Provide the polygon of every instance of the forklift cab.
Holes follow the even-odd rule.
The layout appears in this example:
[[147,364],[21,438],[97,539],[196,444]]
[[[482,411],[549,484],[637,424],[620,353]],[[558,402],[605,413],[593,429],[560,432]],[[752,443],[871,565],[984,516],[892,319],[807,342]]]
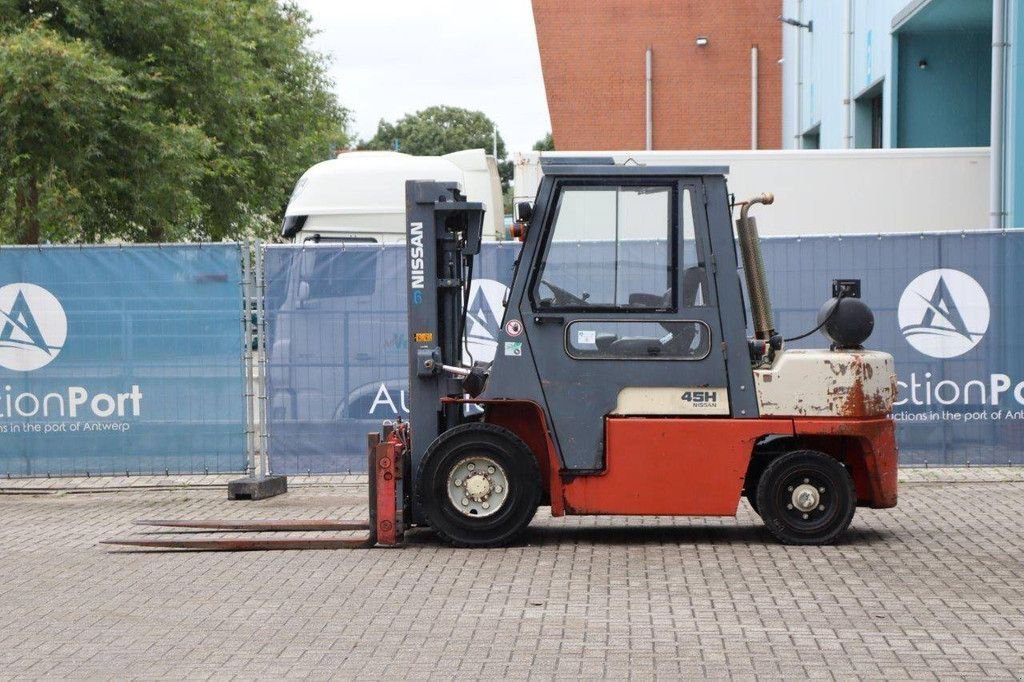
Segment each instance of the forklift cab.
[[[512,339],[501,340],[484,397],[506,398],[531,392],[543,403],[566,471],[602,471],[606,458],[605,433],[594,425],[594,416],[646,414],[743,417],[756,415],[742,304],[723,168],[556,166],[546,169],[510,295],[503,334],[523,328],[521,347]],[[714,216],[722,230],[709,230],[708,204],[721,213]],[[533,364],[536,386],[514,367]],[[727,362],[730,349],[736,356],[734,363]]]

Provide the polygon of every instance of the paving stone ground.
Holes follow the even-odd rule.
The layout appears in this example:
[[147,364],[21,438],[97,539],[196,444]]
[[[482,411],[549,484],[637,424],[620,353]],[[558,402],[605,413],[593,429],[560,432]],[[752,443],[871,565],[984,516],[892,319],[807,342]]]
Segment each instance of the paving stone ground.
[[775,544],[744,502],[736,519],[600,518],[554,519],[539,513],[523,546],[490,550],[457,550],[438,545],[428,532],[415,533],[405,549],[238,553],[111,553],[97,540],[130,534],[134,518],[354,518],[364,513],[364,487],[354,478],[324,479],[262,502],[228,502],[223,487],[81,488],[41,494],[24,482],[0,482],[0,617],[0,678],[420,678],[751,678],[810,677],[1023,679],[1024,670],[1024,479],[1018,471],[980,470],[905,474],[897,510],[860,510],[843,545],[794,549]]

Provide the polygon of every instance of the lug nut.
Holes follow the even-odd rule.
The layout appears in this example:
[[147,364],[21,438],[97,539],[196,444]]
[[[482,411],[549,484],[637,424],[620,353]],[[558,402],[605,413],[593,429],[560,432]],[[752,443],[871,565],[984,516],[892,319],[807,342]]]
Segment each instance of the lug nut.
[[495,473],[495,467],[491,466],[488,466],[487,471],[488,469],[488,473],[492,474]]
[[453,482],[456,487],[460,487],[462,485],[462,481],[461,479],[457,479]]
[[462,503],[463,506],[468,506],[469,502],[468,498],[463,498]]
[[475,468],[475,463],[470,462],[470,463],[467,464],[467,468],[470,470],[474,470]]
[[803,519],[805,519],[805,520],[809,518],[809,515],[805,513],[804,515],[803,513]]
[[819,511],[823,511],[825,510],[825,506],[823,505],[819,505],[818,509]]
[[488,509],[490,505],[489,504],[488,502],[484,502],[483,501],[482,506],[484,509]]

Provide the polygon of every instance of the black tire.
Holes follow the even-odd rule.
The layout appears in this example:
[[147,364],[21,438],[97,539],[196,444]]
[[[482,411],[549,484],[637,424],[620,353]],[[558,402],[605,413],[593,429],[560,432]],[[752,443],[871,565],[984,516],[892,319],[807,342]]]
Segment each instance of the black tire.
[[756,456],[750,462],[744,484],[744,495],[753,511],[760,516],[757,497],[758,484],[765,468],[770,460],[769,456],[764,455]]
[[830,455],[811,450],[798,450],[780,455],[767,466],[760,478],[757,488],[757,505],[763,521],[774,537],[784,544],[801,545],[824,545],[834,543],[850,525],[856,508],[856,495],[852,478],[844,466]]
[[[461,425],[442,434],[428,447],[417,473],[417,502],[440,539],[453,545],[464,547],[485,547],[506,545],[513,542],[526,530],[539,505],[542,485],[537,459],[522,440],[512,432],[502,427],[486,423],[471,423]],[[476,498],[471,503],[468,496],[462,501],[467,507],[460,507],[452,497],[457,491],[452,486],[469,485],[458,474],[477,458],[484,463],[495,465],[494,479],[484,471],[480,471],[480,480],[486,479],[487,497],[482,501]],[[482,505],[500,498],[493,509],[483,509]]]
[[756,492],[752,492],[744,494],[753,512],[759,516],[760,516],[760,513],[757,501],[757,497]]

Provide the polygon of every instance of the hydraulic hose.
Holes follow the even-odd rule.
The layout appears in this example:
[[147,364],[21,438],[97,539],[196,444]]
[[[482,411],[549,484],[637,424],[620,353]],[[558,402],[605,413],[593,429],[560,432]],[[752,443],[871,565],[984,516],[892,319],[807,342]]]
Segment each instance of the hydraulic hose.
[[838,310],[840,302],[845,296],[845,291],[841,290],[828,314],[815,328],[803,334],[794,337],[782,339],[786,343],[804,339],[823,328],[834,316]]

